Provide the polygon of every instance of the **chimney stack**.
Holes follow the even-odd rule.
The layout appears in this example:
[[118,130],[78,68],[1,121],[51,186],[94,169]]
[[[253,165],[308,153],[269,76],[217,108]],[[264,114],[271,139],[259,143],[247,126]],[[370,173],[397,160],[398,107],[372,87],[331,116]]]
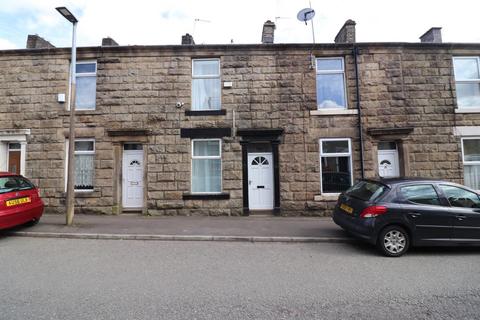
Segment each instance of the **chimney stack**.
[[35,49],[52,48],[56,48],[51,43],[39,36],[35,34],[36,35],[28,35],[27,39],[26,48],[29,49]]
[[264,23],[262,33],[262,38],[261,40],[263,44],[273,44],[274,42],[274,31],[276,27],[274,23],[272,21],[268,20]]
[[110,37],[107,37],[102,39],[102,46],[119,46],[119,45],[115,40]]
[[192,35],[191,35],[187,33],[184,35],[182,35],[181,45],[195,45],[195,43]]
[[432,27],[420,37],[421,42],[424,43],[442,43],[441,27]]
[[354,20],[348,19],[344,24],[336,36],[334,42],[337,43],[355,43],[356,40],[355,35],[355,26],[356,24]]

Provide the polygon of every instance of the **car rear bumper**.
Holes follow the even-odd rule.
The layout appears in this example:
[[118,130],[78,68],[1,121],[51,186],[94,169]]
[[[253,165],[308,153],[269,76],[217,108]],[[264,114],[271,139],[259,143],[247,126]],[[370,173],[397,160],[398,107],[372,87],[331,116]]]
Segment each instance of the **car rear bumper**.
[[21,211],[15,210],[11,210],[0,212],[0,229],[4,229],[9,228],[26,223],[35,219],[39,219],[42,215],[44,210],[44,205],[42,201],[37,203],[33,204]]
[[375,218],[369,218],[365,219],[349,215],[345,213],[340,209],[337,206],[333,214],[333,218],[334,222],[348,232],[357,237],[370,243],[375,244],[377,236],[375,226]]

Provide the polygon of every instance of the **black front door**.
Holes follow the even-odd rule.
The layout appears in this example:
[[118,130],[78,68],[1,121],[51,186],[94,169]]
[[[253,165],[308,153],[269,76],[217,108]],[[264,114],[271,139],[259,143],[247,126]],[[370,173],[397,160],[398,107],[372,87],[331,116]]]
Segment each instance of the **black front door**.
[[457,241],[465,241],[469,242],[474,241],[480,241],[480,197],[475,193],[459,187],[446,184],[443,184],[439,186],[451,205],[450,209],[454,217],[453,239]]
[[454,217],[449,207],[443,204],[433,185],[429,184],[416,184],[402,187],[400,189],[404,202],[402,205],[404,213],[414,229],[413,237],[415,242],[422,241],[451,241],[453,234],[453,229]]

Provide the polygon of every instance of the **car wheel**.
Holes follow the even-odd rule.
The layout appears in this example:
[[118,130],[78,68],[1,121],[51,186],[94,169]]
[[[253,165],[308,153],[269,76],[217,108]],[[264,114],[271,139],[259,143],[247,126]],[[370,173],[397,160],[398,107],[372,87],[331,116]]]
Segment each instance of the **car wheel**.
[[404,254],[408,250],[410,243],[409,236],[405,229],[399,226],[394,225],[384,228],[380,233],[377,242],[377,246],[381,253],[389,257],[398,257]]

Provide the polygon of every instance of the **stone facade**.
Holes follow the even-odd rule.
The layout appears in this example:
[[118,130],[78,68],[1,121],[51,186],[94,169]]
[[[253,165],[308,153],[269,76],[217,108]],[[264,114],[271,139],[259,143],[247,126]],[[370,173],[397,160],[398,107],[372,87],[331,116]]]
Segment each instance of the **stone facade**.
[[[77,60],[93,60],[97,61],[96,110],[76,112],[76,138],[95,138],[94,173],[94,191],[76,193],[76,207],[79,212],[118,214],[122,212],[122,155],[124,142],[137,143],[144,145],[144,202],[143,213],[157,215],[242,215],[248,212],[245,202],[245,178],[244,137],[236,133],[257,128],[261,132],[282,132],[272,140],[278,150],[278,212],[287,215],[328,215],[337,197],[321,194],[319,144],[320,138],[351,138],[353,177],[357,180],[361,175],[355,67],[353,44],[288,45],[223,45],[99,47],[79,48]],[[366,177],[378,177],[377,150],[379,141],[395,141],[399,149],[401,175],[441,178],[463,183],[463,168],[460,137],[454,133],[456,128],[480,126],[480,113],[457,113],[452,56],[480,56],[480,45],[373,43],[358,45],[358,78],[364,146],[364,169]],[[68,49],[0,50],[0,135],[10,132],[10,136],[20,131],[26,137],[24,174],[38,185],[49,212],[64,212],[66,141],[68,137],[69,115],[66,105],[57,101],[58,93],[68,93],[70,53]],[[209,129],[227,128],[232,133],[222,136],[222,196],[214,198],[191,195],[191,139],[182,135],[182,129]],[[348,111],[333,114],[317,111],[316,72],[312,67],[311,54],[316,57],[343,57],[345,62],[346,92]],[[221,112],[217,114],[191,114],[192,62],[193,58],[220,58],[221,83],[231,82],[231,86],[221,86]]]

